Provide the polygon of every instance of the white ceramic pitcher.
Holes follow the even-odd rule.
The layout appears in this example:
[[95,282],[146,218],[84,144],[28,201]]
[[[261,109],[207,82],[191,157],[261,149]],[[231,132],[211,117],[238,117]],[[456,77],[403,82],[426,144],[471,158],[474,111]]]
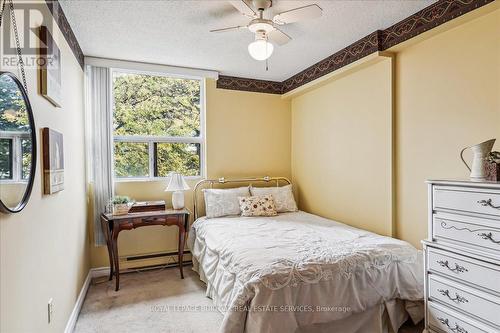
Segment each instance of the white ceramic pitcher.
[[[471,171],[470,178],[476,180],[483,180],[486,178],[485,167],[486,158],[492,150],[496,139],[490,139],[490,140],[483,142],[479,144],[462,149],[460,156],[463,162],[470,171]],[[473,165],[469,166],[462,156],[465,150],[471,148],[473,155],[472,164]]]

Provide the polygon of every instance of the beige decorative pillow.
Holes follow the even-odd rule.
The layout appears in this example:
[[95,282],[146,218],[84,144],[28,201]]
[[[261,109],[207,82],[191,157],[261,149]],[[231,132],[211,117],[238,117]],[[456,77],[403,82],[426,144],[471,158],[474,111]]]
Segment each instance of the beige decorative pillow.
[[276,207],[277,212],[294,212],[298,210],[294,197],[292,190],[292,184],[280,187],[250,187],[250,191],[252,196],[272,195],[274,199]]
[[206,214],[206,218],[211,218],[235,215],[240,215],[239,197],[245,197],[250,196],[249,187],[239,187],[241,188],[223,189],[205,189],[203,190],[205,202]]
[[264,196],[239,197],[239,201],[241,213],[242,216],[276,216],[277,213],[274,200],[272,195],[266,195]]

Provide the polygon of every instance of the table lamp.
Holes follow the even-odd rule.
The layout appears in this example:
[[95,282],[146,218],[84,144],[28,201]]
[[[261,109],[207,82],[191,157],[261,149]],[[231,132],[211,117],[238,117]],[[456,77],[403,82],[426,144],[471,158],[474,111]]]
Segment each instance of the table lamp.
[[176,210],[184,208],[184,195],[183,191],[191,189],[185,181],[183,175],[179,173],[174,172],[170,174],[170,181],[165,191],[168,192],[172,192],[172,203],[173,209],[177,209]]

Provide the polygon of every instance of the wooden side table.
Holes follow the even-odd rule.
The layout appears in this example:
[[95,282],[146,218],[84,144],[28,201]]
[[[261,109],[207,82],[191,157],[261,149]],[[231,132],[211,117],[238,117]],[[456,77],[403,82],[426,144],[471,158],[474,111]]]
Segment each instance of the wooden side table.
[[140,227],[157,225],[170,226],[176,225],[179,229],[178,246],[178,257],[180,273],[182,279],[184,278],[183,273],[183,255],[185,243],[187,236],[190,211],[186,209],[180,210],[173,210],[155,211],[131,213],[124,215],[101,214],[101,226],[106,239],[110,264],[110,271],[109,280],[112,280],[114,274],[116,278],[116,284],[115,291],[119,291],[119,280],[120,270],[119,266],[118,245],[117,239],[121,230],[131,230]]

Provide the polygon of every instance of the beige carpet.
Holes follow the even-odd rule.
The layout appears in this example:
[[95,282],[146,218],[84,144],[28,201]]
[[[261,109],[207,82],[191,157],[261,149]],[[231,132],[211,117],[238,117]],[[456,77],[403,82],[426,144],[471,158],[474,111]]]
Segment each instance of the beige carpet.
[[108,332],[176,332],[181,333],[194,332],[204,332],[209,333],[218,331],[222,318],[220,313],[211,309],[202,309],[201,307],[212,307],[212,301],[205,296],[204,285],[199,279],[198,275],[189,266],[184,268],[185,279],[180,279],[178,268],[173,268],[120,275],[120,288],[119,292],[114,292],[115,280],[91,285],[75,328],[75,333]]
[[[122,274],[119,292],[114,292],[114,281],[100,280],[104,282],[91,284],[75,328],[75,333],[136,332],[188,333],[186,332],[217,333],[223,316],[213,308],[212,301],[205,297],[205,286],[199,279],[198,275],[188,266],[184,268],[185,279],[181,281],[178,268],[173,268],[134,273]],[[412,327],[408,326],[399,331],[405,333],[422,332],[421,327]]]

